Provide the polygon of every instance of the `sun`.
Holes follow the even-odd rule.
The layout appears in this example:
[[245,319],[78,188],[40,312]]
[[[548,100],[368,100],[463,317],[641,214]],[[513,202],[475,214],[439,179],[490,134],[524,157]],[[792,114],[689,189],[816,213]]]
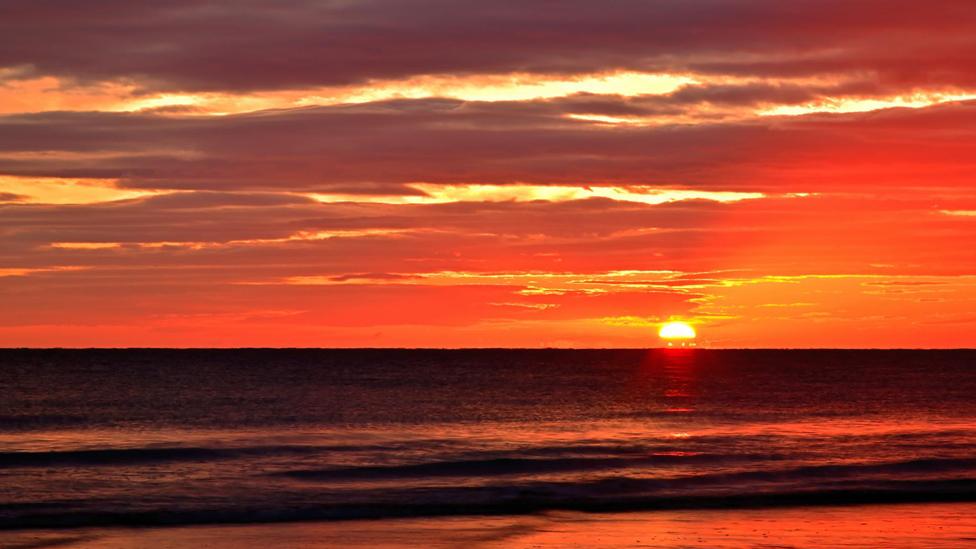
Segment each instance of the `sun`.
[[683,344],[695,339],[697,334],[694,328],[687,323],[679,321],[673,321],[662,324],[659,330],[659,336],[661,339],[668,340],[670,345],[674,342],[680,341]]

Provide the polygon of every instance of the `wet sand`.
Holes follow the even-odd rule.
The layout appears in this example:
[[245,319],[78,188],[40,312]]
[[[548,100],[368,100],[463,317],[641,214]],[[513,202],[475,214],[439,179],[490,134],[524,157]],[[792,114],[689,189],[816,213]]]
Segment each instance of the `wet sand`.
[[946,548],[976,547],[976,503],[953,503],[825,507],[811,508],[665,511],[607,514],[553,513],[531,516],[474,517],[202,526],[162,528],[115,528],[50,531],[15,531],[0,533],[0,548],[13,549],[68,547],[73,549],[184,548],[242,549],[276,547],[303,548],[336,547],[363,548],[401,548],[410,547],[498,549],[502,548],[623,547],[668,548],[690,547],[731,548],[821,548],[825,547]]

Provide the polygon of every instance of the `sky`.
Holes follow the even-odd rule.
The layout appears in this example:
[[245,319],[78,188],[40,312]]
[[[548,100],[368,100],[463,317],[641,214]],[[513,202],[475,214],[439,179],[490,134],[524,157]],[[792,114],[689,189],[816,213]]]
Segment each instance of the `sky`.
[[976,12],[969,1],[759,0],[484,1],[424,0],[89,0],[6,0],[0,4],[0,347],[282,347],[655,347],[660,322],[682,319],[697,328],[700,345],[718,347],[973,347],[976,337]]

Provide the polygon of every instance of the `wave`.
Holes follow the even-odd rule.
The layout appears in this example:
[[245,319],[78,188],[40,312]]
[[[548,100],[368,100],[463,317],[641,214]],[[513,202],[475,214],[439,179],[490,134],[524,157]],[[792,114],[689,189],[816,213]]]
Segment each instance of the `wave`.
[[[559,497],[509,486],[507,496],[476,500],[426,500],[382,501],[347,504],[309,502],[302,504],[289,502],[276,506],[270,502],[259,505],[183,509],[123,510],[72,509],[69,501],[61,511],[48,504],[46,509],[28,514],[20,513],[6,505],[0,505],[0,530],[104,526],[149,526],[317,521],[477,515],[519,515],[551,511],[614,512],[694,509],[727,509],[907,503],[976,502],[976,478],[935,481],[887,481],[864,487],[751,493],[666,496],[653,495],[600,497]],[[499,487],[492,491],[499,497]]]
[[285,455],[308,454],[335,450],[340,447],[301,446],[259,446],[255,447],[225,448],[199,447],[151,447],[45,451],[0,452],[0,468],[17,468],[71,466],[112,466],[160,463],[179,461],[199,461],[231,459],[259,455]]
[[[307,455],[352,452],[374,452],[409,451],[418,447],[430,447],[431,441],[421,441],[420,443],[384,444],[310,445],[273,445],[234,447],[220,447],[156,446],[121,448],[101,448],[43,451],[0,451],[0,469],[17,468],[76,466],[118,466],[185,461],[204,461],[280,455]],[[501,461],[515,454],[532,456],[569,455],[646,455],[650,450],[644,447],[571,445],[539,447],[515,451],[493,451],[459,452],[460,455],[481,456],[486,462],[498,457]],[[438,462],[418,467],[418,472],[428,466],[435,470],[442,466]],[[364,472],[383,469],[379,467],[364,467]],[[357,473],[349,469],[340,469],[352,475]],[[451,463],[447,462],[443,466],[451,469]],[[328,476],[328,471],[323,471],[323,477]]]
[[55,414],[26,414],[8,415],[0,414],[0,432],[10,431],[14,432],[58,428],[73,427],[85,424],[89,419],[83,416],[77,415]]
[[152,446],[121,448],[99,448],[41,451],[0,451],[0,469],[12,468],[76,466],[118,466],[187,461],[225,460],[246,457],[281,455],[303,455],[364,452],[388,453],[393,452],[411,453],[416,450],[440,446],[441,453],[454,459],[410,465],[355,467],[287,472],[283,474],[297,477],[356,478],[375,475],[389,478],[423,476],[454,476],[472,473],[503,474],[506,468],[513,472],[543,472],[547,468],[557,471],[587,470],[639,464],[663,464],[669,462],[780,459],[779,455],[710,454],[663,444],[635,445],[583,444],[539,446],[502,450],[475,450],[443,441],[422,440],[396,443],[317,445],[312,444],[229,447],[191,446]]
[[475,476],[482,477],[511,475],[593,471],[610,469],[642,467],[654,465],[682,465],[694,463],[734,462],[784,459],[783,456],[770,454],[732,454],[724,455],[681,452],[660,453],[638,457],[605,457],[599,458],[569,457],[545,459],[539,458],[504,457],[450,461],[440,461],[411,464],[384,466],[368,466],[295,470],[275,473],[271,475],[303,479],[339,481],[344,480],[412,478],[423,477],[464,477]]

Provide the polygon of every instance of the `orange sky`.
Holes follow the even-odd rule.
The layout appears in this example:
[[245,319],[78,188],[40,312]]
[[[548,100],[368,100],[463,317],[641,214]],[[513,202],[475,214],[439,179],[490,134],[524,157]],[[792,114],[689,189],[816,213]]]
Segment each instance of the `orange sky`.
[[972,347],[976,342],[976,13],[966,2],[889,2],[881,13],[873,2],[615,2],[486,2],[478,5],[432,0],[406,5],[388,0],[308,3],[97,0],[99,10],[60,0],[0,5],[0,346],[174,346],[641,347],[657,344],[656,325],[672,318],[695,324],[700,344],[715,347]]

